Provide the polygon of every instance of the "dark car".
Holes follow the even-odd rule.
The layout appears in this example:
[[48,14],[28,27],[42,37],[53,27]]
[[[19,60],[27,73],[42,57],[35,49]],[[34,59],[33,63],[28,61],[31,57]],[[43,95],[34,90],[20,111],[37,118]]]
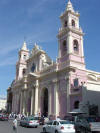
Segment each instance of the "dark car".
[[6,115],[0,114],[0,120],[3,121],[8,121],[8,116]]
[[86,117],[80,116],[75,116],[74,125],[75,125],[76,133],[78,132],[83,133],[87,133],[91,131],[90,128],[90,126],[88,122],[85,118]]
[[78,132],[83,133],[89,133],[90,131],[90,125],[85,117],[79,114],[77,115],[70,116],[66,116],[65,115],[64,120],[68,120],[72,122],[73,123],[75,127],[76,133],[80,133]]

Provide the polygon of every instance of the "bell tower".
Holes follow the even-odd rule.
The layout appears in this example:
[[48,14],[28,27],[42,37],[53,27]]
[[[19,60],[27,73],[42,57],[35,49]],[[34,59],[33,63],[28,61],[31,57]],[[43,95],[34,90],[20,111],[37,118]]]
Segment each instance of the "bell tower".
[[27,48],[26,43],[25,41],[22,47],[19,52],[19,58],[17,63],[16,64],[16,80],[18,80],[24,76],[26,72],[27,67],[27,63],[26,60],[28,59],[29,55],[29,50]]
[[81,63],[82,65],[80,66],[84,69],[85,68],[84,59],[83,42],[83,36],[84,34],[81,28],[80,29],[79,20],[80,15],[79,13],[74,11],[72,4],[70,0],[68,0],[68,2],[65,10],[64,13],[62,13],[60,17],[61,23],[61,29],[60,27],[59,32],[57,36],[58,38],[59,45],[58,62],[61,63],[67,61],[70,66],[72,66],[79,67]]

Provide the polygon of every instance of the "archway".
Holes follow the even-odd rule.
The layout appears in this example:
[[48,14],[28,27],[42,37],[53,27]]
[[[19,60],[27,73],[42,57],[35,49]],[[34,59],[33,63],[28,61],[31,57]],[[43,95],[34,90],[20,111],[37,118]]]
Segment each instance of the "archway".
[[43,114],[44,116],[48,116],[48,89],[46,87],[43,91]]
[[79,109],[79,101],[75,101],[74,104],[74,109]]
[[31,112],[31,91],[29,91],[28,93],[28,97],[27,101],[28,99],[27,104],[27,112],[30,116]]
[[11,113],[12,109],[12,103],[13,95],[11,91],[10,93],[8,93],[7,106],[7,112],[10,113]]

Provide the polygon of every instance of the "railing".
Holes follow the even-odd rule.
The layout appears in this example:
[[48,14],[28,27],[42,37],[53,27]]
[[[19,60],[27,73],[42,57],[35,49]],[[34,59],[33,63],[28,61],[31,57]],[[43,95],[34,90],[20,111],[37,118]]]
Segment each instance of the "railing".
[[75,87],[72,85],[71,84],[70,94],[81,94],[82,92],[82,86]]
[[77,28],[79,27],[75,27],[71,25],[66,26],[68,27],[63,27],[59,28],[59,34],[68,29],[72,29],[76,31],[82,32],[82,31],[81,27]]
[[49,66],[44,69],[39,73],[41,74],[46,74],[56,71],[57,67],[57,64],[53,64]]

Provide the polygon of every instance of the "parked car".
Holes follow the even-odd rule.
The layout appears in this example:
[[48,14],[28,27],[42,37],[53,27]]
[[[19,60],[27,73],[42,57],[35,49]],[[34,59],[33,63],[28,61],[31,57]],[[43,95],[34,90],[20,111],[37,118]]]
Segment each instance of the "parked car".
[[98,117],[88,117],[86,118],[89,123],[91,132],[100,132],[100,118]]
[[37,118],[35,117],[25,117],[24,119],[23,117],[21,121],[20,119],[20,126],[32,127],[36,127],[36,129],[39,125],[39,122]]
[[61,120],[57,121],[59,120],[52,120],[54,121],[50,121],[46,123],[43,127],[43,132],[46,133],[46,132],[53,133],[75,133],[75,129],[73,124],[69,121]]
[[75,116],[75,118],[74,123],[76,132],[85,133],[87,133],[91,131],[90,129],[90,125],[86,119],[85,117],[81,116]]
[[34,117],[37,121],[38,119],[38,121],[40,125],[44,125],[45,118],[43,117],[33,116],[33,115],[30,117]]
[[0,114],[0,120],[3,121],[8,121],[8,116],[6,115]]

